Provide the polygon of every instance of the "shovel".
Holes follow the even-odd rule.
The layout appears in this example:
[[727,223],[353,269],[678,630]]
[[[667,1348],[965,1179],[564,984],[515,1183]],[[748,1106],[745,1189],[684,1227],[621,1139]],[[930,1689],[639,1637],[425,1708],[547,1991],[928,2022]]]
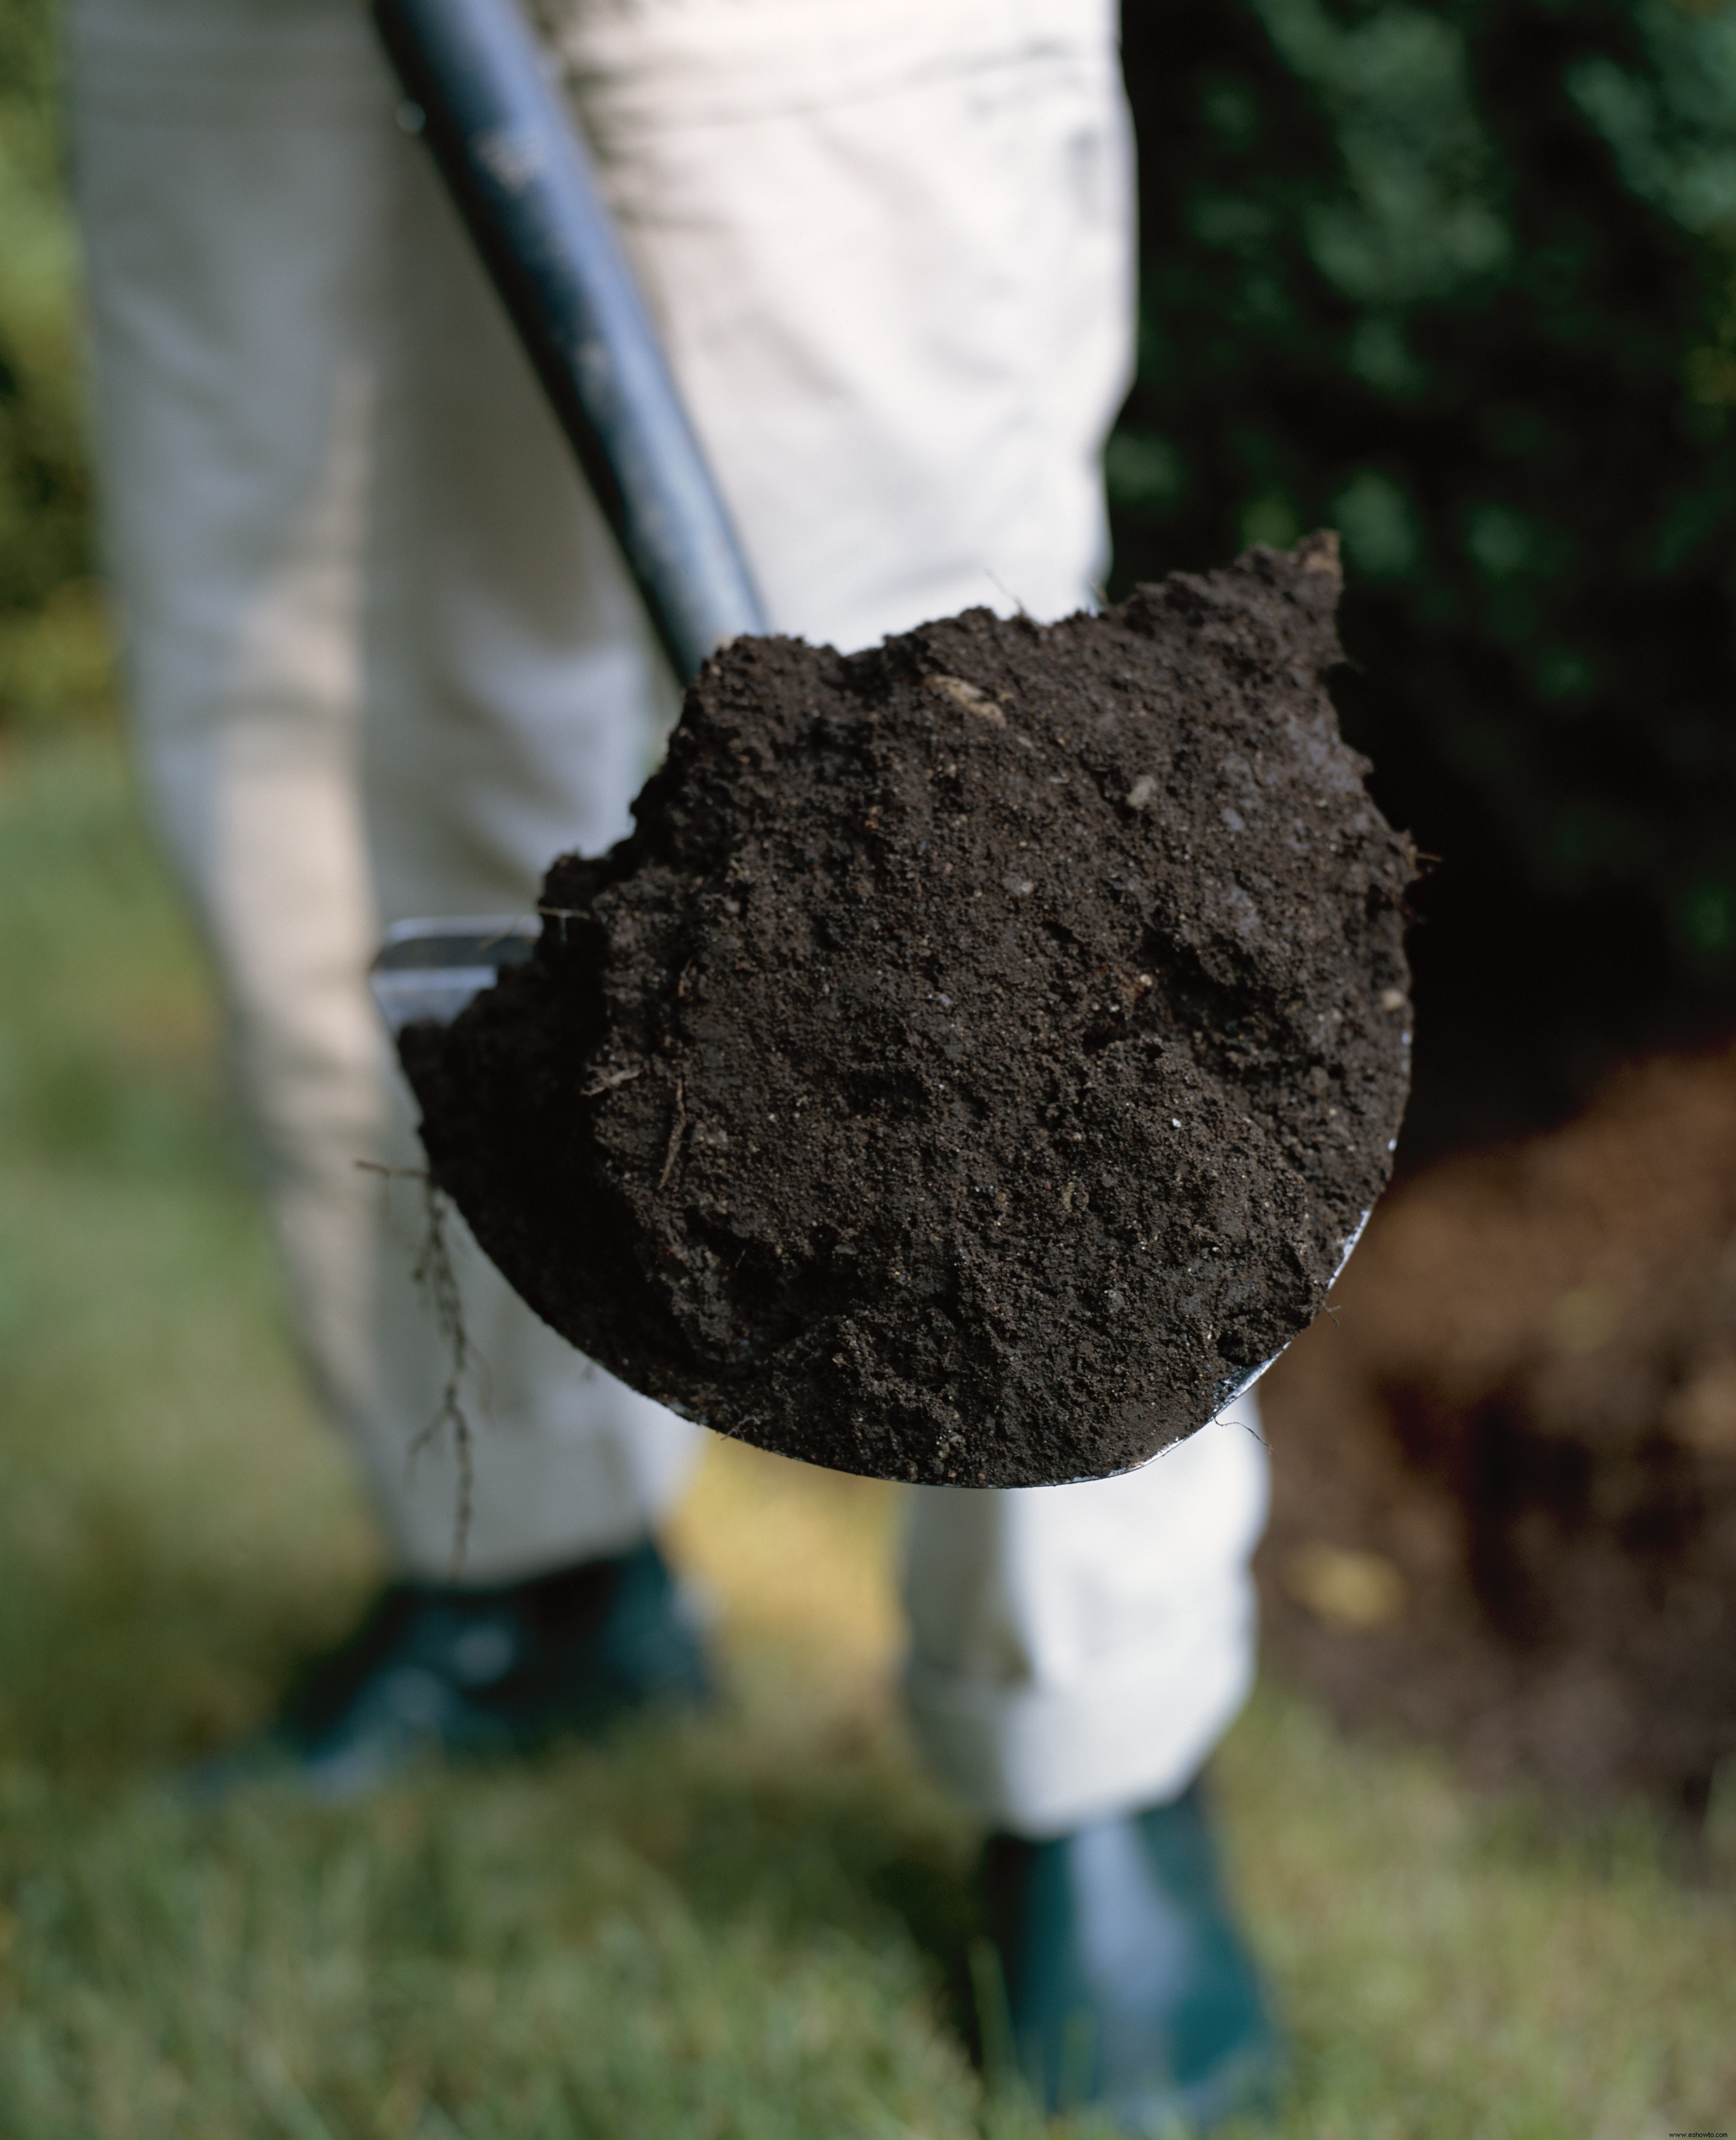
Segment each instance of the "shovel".
[[[900,870],[889,931],[919,911],[981,951],[989,899],[1004,899],[967,1034],[934,974],[915,969],[886,1016],[878,935],[855,933],[862,893],[801,846],[782,850],[782,881],[831,905],[837,1000],[803,1010],[807,1069],[777,1055],[777,1107],[721,1059],[759,1019],[789,939],[772,871],[753,954],[702,968],[715,1046],[585,1055],[586,1083],[549,1098],[577,1059],[559,1005],[637,957],[596,910],[584,944],[453,1022],[542,938],[533,917],[410,920],[391,931],[372,976],[388,1023],[454,1028],[405,1036],[431,1159],[487,1253],[546,1322],[635,1387],[740,1439],[866,1475],[976,1485],[1040,1485],[1124,1470],[1223,1410],[1318,1308],[1355,1221],[1384,1182],[1408,1066],[1390,1011],[1410,850],[1372,810],[1319,685],[1335,654],[1336,547],[1329,537],[1145,590],[1106,617],[1017,627],[971,611],[881,648],[874,719],[929,772],[895,778],[849,747]],[[613,229],[593,169],[513,0],[373,0],[377,22],[422,131],[611,528],[677,677],[687,683],[725,641],[767,633],[750,577]],[[719,703],[689,696],[679,748],[729,781],[728,695],[820,658],[792,641],[744,645],[718,665]],[[671,834],[645,876],[650,906],[681,928],[744,911],[706,884],[723,849]],[[787,745],[808,693],[832,694],[839,734],[856,734],[856,669],[823,683],[805,670],[766,719]],[[653,959],[641,994],[657,1030],[675,1035],[689,974]],[[1042,842],[1056,858],[1095,841],[1095,875],[1057,865],[1039,903],[1022,850]],[[1250,727],[1265,738],[1252,820],[1227,802]],[[885,1106],[887,1017],[898,1037],[908,1113]],[[1263,913],[1223,855],[1224,828],[1245,838]],[[1006,714],[1023,691],[1032,707],[1071,705],[1064,730]],[[955,811],[950,785],[968,760],[981,808]],[[980,1072],[972,1105],[950,1090],[967,1049]],[[779,1197],[801,1215],[836,1205],[818,1230],[777,1217]],[[679,1160],[700,1188],[664,1195]],[[856,854],[854,816],[832,845]]]
[[[406,95],[400,123],[423,135],[607,521],[676,676],[684,685],[721,644],[768,628],[743,551],[670,374],[586,150],[516,0],[374,0],[375,23]],[[410,918],[388,930],[370,976],[376,1003],[393,1036],[416,1019],[449,1023],[506,967],[529,958],[540,925],[522,916]]]

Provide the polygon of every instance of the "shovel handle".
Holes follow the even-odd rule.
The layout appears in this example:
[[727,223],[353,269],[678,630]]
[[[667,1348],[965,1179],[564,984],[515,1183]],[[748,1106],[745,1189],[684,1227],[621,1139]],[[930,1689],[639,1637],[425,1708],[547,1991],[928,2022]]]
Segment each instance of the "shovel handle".
[[745,558],[673,379],[604,199],[593,164],[515,0],[373,0],[375,22],[447,186],[618,542],[660,638],[683,683],[725,640],[767,628]]

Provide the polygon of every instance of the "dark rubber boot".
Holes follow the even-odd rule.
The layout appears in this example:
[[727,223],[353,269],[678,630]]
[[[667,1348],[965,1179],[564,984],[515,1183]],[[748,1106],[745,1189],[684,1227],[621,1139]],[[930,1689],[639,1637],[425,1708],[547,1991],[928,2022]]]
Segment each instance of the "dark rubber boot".
[[1013,2059],[1044,2106],[1050,2109],[1096,2108],[1128,2136],[1199,2132],[1271,2101],[1282,2059],[1262,1986],[1224,1893],[1213,1838],[1197,1784],[1173,1803],[1091,1824],[1060,1838],[1035,1843],[1003,1834],[990,1839],[983,1868],[994,1947],[1001,1962]]
[[311,1667],[290,1696],[275,1726],[253,1747],[209,1769],[203,1781],[213,1791],[270,1768],[297,1771],[314,1795],[338,1800],[358,1795],[428,1755],[500,1757],[529,1752],[565,1734],[594,1735],[629,1712],[651,1706],[691,1706],[709,1696],[712,1681],[694,1615],[655,1545],[648,1540],[620,1556],[596,1560],[515,1584],[485,1588],[397,1583],[385,1592],[353,1637]]

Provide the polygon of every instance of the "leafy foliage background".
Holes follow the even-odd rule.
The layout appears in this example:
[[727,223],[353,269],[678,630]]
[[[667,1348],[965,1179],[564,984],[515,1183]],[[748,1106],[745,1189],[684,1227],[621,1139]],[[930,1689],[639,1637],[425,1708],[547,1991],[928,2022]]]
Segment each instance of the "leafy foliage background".
[[93,574],[91,491],[76,302],[76,248],[64,196],[62,133],[58,107],[56,22],[52,0],[0,0],[0,733],[100,717],[110,699],[109,642]]
[[86,488],[69,292],[72,265],[69,236],[55,204],[58,176],[58,134],[52,99],[54,47],[48,9],[27,0],[0,7],[0,228],[6,238],[0,248],[0,606],[11,611],[37,606],[86,567]]
[[1547,1112],[1611,1046],[1729,1019],[1736,925],[1736,8],[1658,0],[1128,0],[1125,49],[1141,148],[1143,330],[1139,381],[1110,454],[1119,582],[1219,562],[1248,540],[1283,543],[1317,523],[1341,530],[1348,574],[1343,633],[1354,662],[1336,691],[1347,729],[1375,760],[1382,802],[1442,863],[1416,895],[1424,1069],[1455,1074],[1523,1028],[1542,1083],[1523,1104]]

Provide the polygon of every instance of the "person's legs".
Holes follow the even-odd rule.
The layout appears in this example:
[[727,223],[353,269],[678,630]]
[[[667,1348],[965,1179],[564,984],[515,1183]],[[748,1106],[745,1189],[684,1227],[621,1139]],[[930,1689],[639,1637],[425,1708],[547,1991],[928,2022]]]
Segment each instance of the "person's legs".
[[[426,1584],[450,1575],[463,1483],[454,1436],[426,1444],[452,1355],[414,1274],[425,1224],[420,1190],[358,1165],[419,1166],[409,1104],[367,994],[365,974],[382,922],[406,915],[523,910],[555,851],[617,837],[672,697],[601,525],[416,147],[394,125],[395,98],[361,11],[338,0],[248,6],[233,0],[86,0],[71,22],[77,180],[86,234],[111,570],[120,598],[140,761],[159,817],[217,959],[240,1076],[309,1353],[334,1410],[360,1451],[401,1568]],[[679,1488],[697,1432],[576,1356],[525,1309],[452,1223],[473,1375],[462,1396],[473,1426],[463,1581],[492,1587],[634,1544]]]
[[[412,1567],[443,1553],[454,1477],[405,1454],[439,1401],[439,1355],[352,1161],[410,1155],[359,977],[381,914],[527,905],[554,847],[613,832],[633,775],[614,729],[587,727],[570,660],[600,627],[612,653],[583,683],[652,705],[660,695],[599,529],[409,147],[390,132],[390,94],[356,17],[331,0],[212,18],[136,0],[86,0],[80,38],[81,150],[114,488],[113,552],[128,610],[147,766],[228,978],[309,1331]],[[1093,0],[548,0],[547,12],[673,360],[780,627],[851,646],[977,600],[1050,617],[1087,601],[1105,555],[1100,449],[1131,367],[1130,168],[1109,8]],[[1236,1701],[1247,1664],[1244,1559],[1259,1491],[1217,1434],[1125,1481],[922,1506],[912,1544],[913,1709],[930,1755],[988,1812],[1042,1835],[1107,1791],[1179,1790]],[[517,1575],[652,1513],[679,1466],[687,1431],[621,1393],[600,1407],[488,1272],[466,1264],[466,1310],[495,1382],[478,1454],[472,1573]],[[1164,1586],[1142,1585],[1146,1520],[1161,1504],[1220,1544],[1193,1601],[1166,1594],[1174,1647],[1125,1638]],[[1089,1758],[1047,1746],[1073,1723]],[[535,1491],[490,1492],[493,1469]],[[363,745],[364,671],[377,714]]]

